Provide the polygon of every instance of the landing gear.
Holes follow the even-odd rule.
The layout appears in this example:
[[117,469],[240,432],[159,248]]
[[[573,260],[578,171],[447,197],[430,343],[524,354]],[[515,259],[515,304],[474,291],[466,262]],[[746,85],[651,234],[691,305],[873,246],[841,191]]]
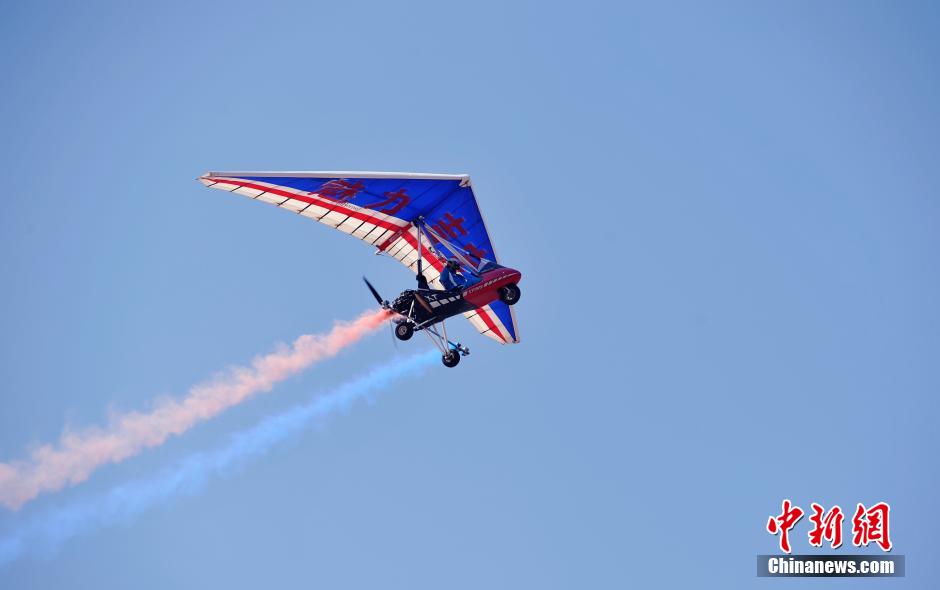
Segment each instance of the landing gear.
[[521,291],[517,285],[513,284],[501,288],[499,291],[499,299],[506,304],[511,306],[518,302],[521,295]]
[[446,367],[451,368],[456,367],[459,363],[461,355],[458,351],[454,349],[450,350],[442,356],[442,362]]
[[[382,298],[371,284],[363,277],[367,285],[379,305],[385,310],[396,316],[394,323],[393,331],[396,338],[403,341],[411,339],[416,331],[423,331],[442,354],[442,361],[445,366],[451,368],[457,366],[461,356],[466,356],[470,354],[469,348],[457,342],[453,342],[448,339],[445,322],[436,316],[434,310],[423,297],[420,293],[413,291],[405,291],[391,304]],[[419,323],[415,311],[416,302],[426,309],[428,317]],[[439,304],[439,298],[435,298],[435,303]]]
[[414,333],[414,326],[411,322],[405,321],[397,323],[394,330],[395,335],[399,340],[406,341],[412,337]]
[[418,329],[422,330],[426,333],[433,344],[439,349],[442,354],[442,363],[447,367],[451,368],[457,366],[460,360],[461,356],[466,356],[470,354],[470,349],[459,343],[451,342],[447,337],[445,322],[441,320],[440,325],[440,333],[435,325],[418,326]]

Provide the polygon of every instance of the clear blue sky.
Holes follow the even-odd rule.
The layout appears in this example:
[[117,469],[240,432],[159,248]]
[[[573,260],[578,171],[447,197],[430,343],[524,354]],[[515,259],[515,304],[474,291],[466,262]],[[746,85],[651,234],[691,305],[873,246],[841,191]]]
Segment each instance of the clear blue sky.
[[[697,587],[748,588],[775,583],[754,578],[754,556],[777,547],[763,526],[785,496],[801,505],[890,501],[895,552],[908,556],[907,588],[935,587],[938,403],[940,388],[940,87],[940,13],[930,2],[754,2],[625,7],[620,3],[217,3],[28,3],[7,6],[0,27],[5,205],[0,221],[0,458],[20,458],[32,444],[56,439],[64,425],[103,424],[109,407],[138,409],[296,336],[358,313],[371,303],[359,277],[366,273],[388,293],[413,283],[403,268],[347,237],[283,211],[202,187],[194,178],[209,169],[356,169],[470,173],[501,259],[523,271],[519,346],[501,347],[465,325],[452,327],[474,351],[456,370],[440,368],[204,489],[131,522],[74,539],[47,561],[25,559],[0,573],[2,588],[552,588]],[[103,469],[85,484],[0,516],[0,533],[36,513],[149,474],[386,359],[396,348],[383,332],[340,357],[133,461]],[[427,345],[417,339],[398,349],[417,352]],[[793,544],[807,550],[803,526]]]

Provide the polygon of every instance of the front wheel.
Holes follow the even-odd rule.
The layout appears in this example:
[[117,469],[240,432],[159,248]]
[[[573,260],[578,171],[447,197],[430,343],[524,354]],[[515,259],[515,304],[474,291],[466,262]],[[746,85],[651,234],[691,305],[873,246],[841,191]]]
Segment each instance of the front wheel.
[[455,367],[459,364],[460,360],[460,354],[455,350],[450,350],[442,356],[442,362],[446,367],[451,368]]
[[409,322],[402,322],[397,324],[394,331],[396,336],[399,340],[406,341],[412,337],[414,333],[414,326]]
[[499,299],[508,305],[513,305],[518,302],[521,295],[521,291],[517,285],[513,284],[501,288],[499,291]]

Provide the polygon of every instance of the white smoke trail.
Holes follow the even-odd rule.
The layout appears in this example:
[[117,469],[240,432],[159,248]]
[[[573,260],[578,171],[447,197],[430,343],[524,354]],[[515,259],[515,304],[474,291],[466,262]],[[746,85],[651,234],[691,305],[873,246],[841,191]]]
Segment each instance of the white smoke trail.
[[384,311],[368,311],[352,322],[339,322],[326,334],[304,335],[296,339],[292,345],[255,359],[249,367],[236,367],[212,381],[194,386],[184,398],[161,401],[149,412],[129,412],[112,416],[107,427],[92,427],[76,432],[65,430],[57,445],[47,444],[31,451],[29,459],[0,463],[0,504],[15,510],[44,492],[56,491],[86,480],[96,469],[105,464],[119,462],[136,455],[148,448],[160,445],[171,436],[178,435],[261,392],[269,391],[274,385],[322,360],[333,356],[379,327],[390,316]]
[[245,464],[249,459],[263,455],[280,443],[339,412],[349,410],[355,402],[383,389],[404,378],[416,376],[440,359],[439,351],[430,351],[402,359],[397,359],[304,404],[264,420],[252,428],[233,435],[227,444],[214,450],[188,455],[174,466],[153,477],[130,482],[114,488],[104,495],[43,513],[19,528],[0,538],[0,569],[28,554],[53,555],[64,542],[80,534],[111,525],[130,522],[133,518],[176,497],[197,494],[211,478],[228,474]]

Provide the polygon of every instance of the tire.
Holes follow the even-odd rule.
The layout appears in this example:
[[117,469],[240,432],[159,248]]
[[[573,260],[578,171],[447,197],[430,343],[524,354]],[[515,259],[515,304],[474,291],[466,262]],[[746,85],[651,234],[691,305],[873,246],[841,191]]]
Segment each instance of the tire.
[[499,299],[506,304],[511,306],[518,302],[521,296],[521,292],[518,286],[514,284],[503,287],[499,291]]
[[446,367],[451,368],[455,367],[459,364],[461,355],[455,350],[449,350],[448,353],[442,356],[442,362]]
[[406,341],[412,337],[414,333],[414,326],[409,322],[401,322],[395,326],[394,331],[395,335],[399,340]]

